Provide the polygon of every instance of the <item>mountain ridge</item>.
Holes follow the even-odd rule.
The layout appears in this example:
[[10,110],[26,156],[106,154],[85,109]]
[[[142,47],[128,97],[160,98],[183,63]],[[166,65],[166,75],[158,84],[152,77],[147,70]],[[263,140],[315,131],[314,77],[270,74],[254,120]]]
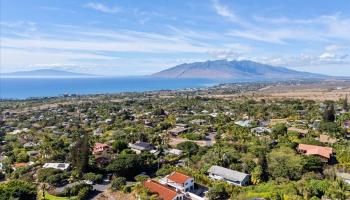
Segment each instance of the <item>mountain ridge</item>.
[[8,73],[1,73],[0,75],[3,77],[86,77],[97,76],[97,75],[82,73],[72,72],[63,70],[55,69],[36,69],[38,70],[20,71]]
[[211,60],[203,62],[185,63],[161,71],[150,75],[154,77],[169,78],[196,78],[219,79],[260,79],[258,78],[267,79],[271,79],[277,78],[281,79],[288,78],[324,78],[329,76],[319,74],[299,71],[294,70],[283,67],[279,67],[255,62],[247,60],[238,61],[236,60],[231,61],[223,60],[218,60],[210,61]]

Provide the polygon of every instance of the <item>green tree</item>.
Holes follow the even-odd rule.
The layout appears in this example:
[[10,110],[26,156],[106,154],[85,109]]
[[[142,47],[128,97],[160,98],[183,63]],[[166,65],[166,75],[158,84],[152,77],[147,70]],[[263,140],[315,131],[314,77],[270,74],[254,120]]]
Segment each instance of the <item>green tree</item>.
[[143,159],[140,155],[134,154],[124,154],[120,155],[109,164],[106,169],[109,171],[114,173],[120,176],[131,177],[133,177],[144,170],[145,170]]
[[320,124],[320,130],[323,130],[321,131],[333,134],[338,133],[340,131],[340,127],[338,126],[339,125],[333,122],[323,122],[321,123]]
[[349,109],[348,102],[348,98],[346,94],[344,101],[343,99],[343,105],[342,106],[343,110],[348,111]]
[[113,151],[119,153],[125,149],[129,148],[128,147],[128,145],[126,141],[122,140],[116,140],[112,145]]
[[185,141],[187,142],[184,142],[177,144],[177,148],[184,151],[184,153],[188,155],[189,156],[191,156],[197,154],[198,150],[199,150],[199,146],[195,143],[190,141]]
[[272,135],[274,138],[278,138],[279,136],[283,136],[287,134],[287,128],[285,124],[283,123],[278,123],[280,124],[276,124],[272,129]]
[[37,195],[36,189],[36,185],[32,183],[30,183],[20,180],[11,180],[3,184],[2,182],[0,185],[0,200],[18,199],[21,200],[35,200]]
[[263,171],[261,166],[256,166],[252,172],[251,175],[251,182],[255,185],[259,184],[262,180]]
[[305,171],[311,171],[322,172],[322,171],[324,164],[320,158],[315,156],[305,156],[303,160],[304,164],[303,165]]
[[327,106],[323,114],[323,120],[326,122],[334,122],[335,118],[335,111],[334,104],[331,104]]
[[16,161],[19,162],[28,162],[29,161],[29,157],[26,152],[20,152],[16,157]]
[[292,180],[297,180],[301,177],[303,168],[303,164],[302,163],[303,161],[301,156],[296,154],[293,149],[286,147],[280,147],[279,149],[275,149],[268,154],[268,169],[269,173],[274,179],[281,178],[286,178]]
[[220,200],[227,199],[229,198],[229,194],[226,190],[224,184],[220,183],[218,184],[217,184],[210,188],[207,194],[206,193],[206,197],[210,200]]
[[91,181],[95,183],[98,183],[102,181],[103,177],[101,174],[97,174],[90,172],[85,174],[84,173],[83,177],[86,181],[87,180]]
[[124,187],[126,183],[126,179],[123,177],[116,177],[118,178],[114,178],[111,182],[111,188],[114,190],[118,190],[122,189],[123,185]]
[[347,185],[344,181],[337,179],[337,180],[333,182],[326,193],[329,197],[335,200],[348,200],[350,197],[350,189],[349,185]]
[[84,133],[84,134],[78,137],[76,141],[76,144],[72,147],[71,151],[71,155],[72,165],[75,166],[76,170],[80,173],[82,173],[86,171],[88,166],[90,151],[89,138],[87,133]]

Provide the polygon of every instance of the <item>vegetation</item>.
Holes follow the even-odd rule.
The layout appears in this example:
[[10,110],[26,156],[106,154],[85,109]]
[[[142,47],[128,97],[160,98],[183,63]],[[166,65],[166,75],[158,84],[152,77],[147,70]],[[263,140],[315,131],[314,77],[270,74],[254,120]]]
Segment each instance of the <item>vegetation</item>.
[[[5,119],[1,121],[0,136],[1,166],[0,179],[0,199],[35,199],[44,193],[46,199],[86,199],[92,190],[92,185],[110,182],[112,190],[139,195],[141,199],[155,199],[159,196],[146,189],[142,184],[149,179],[158,180],[175,171],[181,172],[194,177],[197,187],[208,188],[206,195],[210,199],[252,199],[257,198],[276,199],[350,199],[349,186],[340,178],[339,173],[350,173],[350,152],[349,131],[350,115],[347,103],[347,97],[338,101],[322,101],[290,99],[262,99],[249,97],[226,99],[214,95],[209,97],[202,91],[187,91],[143,93],[128,93],[116,95],[93,96],[16,101],[5,101],[0,103],[0,109]],[[250,178],[248,186],[240,187],[221,180],[213,180],[208,175],[208,169],[214,165],[249,174]],[[333,153],[329,159],[321,155],[310,155],[298,148],[300,144],[314,145],[331,148]],[[269,84],[257,83],[216,89],[223,94],[230,94],[245,91],[255,91]],[[69,164],[67,169],[56,167],[45,168],[44,163]],[[67,186],[68,182],[74,186],[65,188],[62,194],[51,193],[56,187]],[[178,134],[168,134],[174,128],[185,131]],[[138,144],[143,142],[141,147],[135,148],[132,144]],[[259,128],[264,131],[258,133]]]

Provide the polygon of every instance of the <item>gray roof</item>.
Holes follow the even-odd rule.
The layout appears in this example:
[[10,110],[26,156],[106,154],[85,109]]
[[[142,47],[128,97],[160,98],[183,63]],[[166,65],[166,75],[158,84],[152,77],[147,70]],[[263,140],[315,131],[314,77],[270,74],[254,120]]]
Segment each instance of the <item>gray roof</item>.
[[208,171],[208,172],[222,177],[227,180],[233,181],[237,181],[241,182],[250,174],[247,174],[237,171],[226,168],[220,166],[212,165]]
[[146,142],[137,142],[133,144],[131,143],[130,142],[128,146],[131,148],[143,151],[144,150],[152,150],[153,148],[154,147],[150,144]]
[[170,130],[169,129],[169,133],[174,134],[178,134],[186,131],[189,129],[182,127],[176,127],[174,128]]

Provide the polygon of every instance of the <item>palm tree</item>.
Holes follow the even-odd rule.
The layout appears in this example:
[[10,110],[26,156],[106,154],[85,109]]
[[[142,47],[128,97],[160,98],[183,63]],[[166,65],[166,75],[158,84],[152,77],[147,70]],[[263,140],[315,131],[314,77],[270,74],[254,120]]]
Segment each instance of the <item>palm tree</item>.
[[350,195],[350,187],[343,181],[339,179],[336,180],[336,181],[332,183],[328,191],[327,190],[327,195],[331,198],[335,200],[345,200],[349,199]]

